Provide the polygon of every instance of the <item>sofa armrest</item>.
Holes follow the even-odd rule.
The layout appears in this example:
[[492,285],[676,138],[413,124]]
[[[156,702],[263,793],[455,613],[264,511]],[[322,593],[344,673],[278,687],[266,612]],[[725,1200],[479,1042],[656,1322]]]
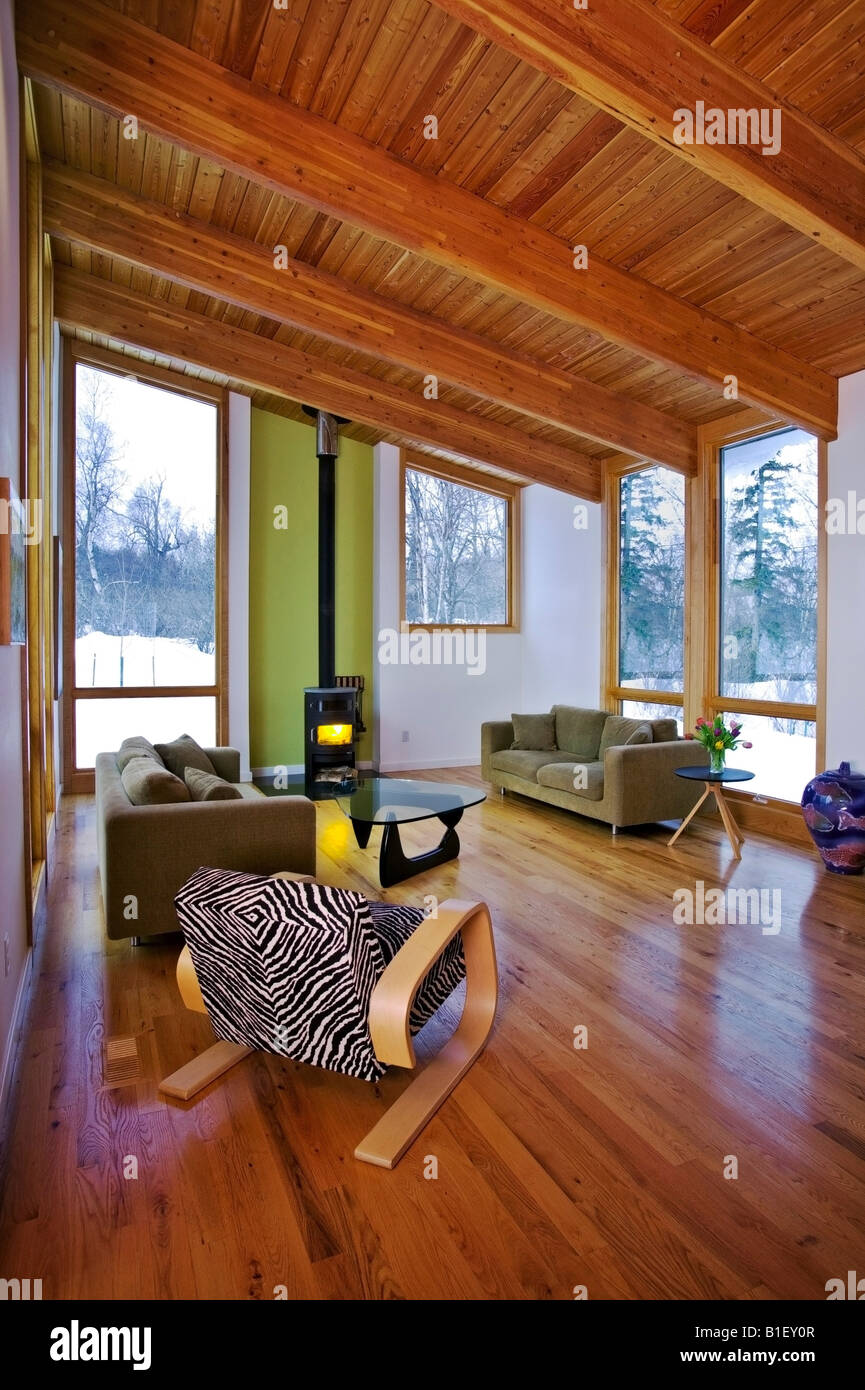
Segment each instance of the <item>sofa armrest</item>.
[[481,757],[482,775],[485,780],[494,781],[493,772],[489,759],[493,753],[510,747],[514,739],[514,732],[512,720],[483,722],[481,728]]
[[674,776],[677,767],[706,765],[707,759],[701,744],[689,740],[677,739],[650,744],[613,746],[606,749],[604,759],[604,800],[609,803],[611,824],[620,826],[641,824],[683,817],[692,808],[701,789],[700,784]]
[[111,939],[179,930],[173,906],[174,895],[195,870],[203,866],[266,874],[287,869],[315,875],[315,806],[304,797],[257,797],[249,799],[134,807],[110,795],[97,810],[103,821],[102,883],[107,933]]
[[233,783],[240,782],[240,754],[238,750],[227,746],[223,747],[206,748],[203,750],[212,763],[218,776],[224,780]]

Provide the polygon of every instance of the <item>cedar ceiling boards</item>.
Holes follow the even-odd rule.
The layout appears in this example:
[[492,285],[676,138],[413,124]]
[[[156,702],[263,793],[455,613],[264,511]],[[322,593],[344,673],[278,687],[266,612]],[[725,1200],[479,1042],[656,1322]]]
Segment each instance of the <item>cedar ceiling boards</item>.
[[[452,0],[289,0],[285,11],[264,0],[130,0],[121,4],[32,0],[19,11],[19,61],[32,77],[52,229],[56,262],[304,354],[326,379],[340,368],[423,399],[421,314],[428,318],[443,406],[483,422],[483,438],[525,436],[528,458],[558,469],[570,450],[576,488],[594,481],[584,469],[612,453],[668,451],[686,472],[695,425],[740,408],[722,397],[722,375],[738,375],[741,396],[831,437],[835,426],[835,377],[865,367],[865,277],[857,266],[763,206],[517,56],[446,12]],[[833,0],[658,0],[656,13],[733,70],[823,129],[855,170],[865,148],[865,15],[862,4]],[[304,283],[334,292],[317,319],[286,291],[265,311],[232,248],[263,260],[282,244]],[[88,175],[117,188],[117,211],[101,238],[94,232],[94,202],[79,196]],[[223,275],[209,281],[190,273],[189,230],[221,255]],[[145,266],[148,208],[155,222],[177,215],[176,262],[162,240]],[[383,413],[378,424],[354,424],[358,438],[402,437]],[[570,268],[570,249],[586,244],[595,278]],[[138,103],[139,138],[124,140],[120,118]],[[293,413],[293,403],[249,382],[259,401]],[[438,121],[438,139],[424,139],[424,117]],[[159,94],[160,73],[171,75],[171,91]],[[336,331],[338,308],[350,329]]]

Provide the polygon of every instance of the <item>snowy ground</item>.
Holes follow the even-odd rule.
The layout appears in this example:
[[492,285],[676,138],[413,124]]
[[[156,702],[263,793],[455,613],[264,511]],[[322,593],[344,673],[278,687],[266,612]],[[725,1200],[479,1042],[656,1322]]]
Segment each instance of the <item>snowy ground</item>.
[[[153,742],[167,742],[187,732],[205,747],[215,743],[215,700],[212,696],[169,697],[81,700],[76,704],[76,738],[78,767],[93,767],[97,752],[116,750],[123,738],[141,733]],[[213,685],[215,677],[214,657],[200,652],[194,645],[173,639],[132,637],[120,638],[94,632],[76,640],[76,679],[78,686],[121,686],[121,653],[123,657],[122,686],[187,685]]]
[[[746,793],[774,797],[799,803],[806,784],[815,776],[816,742],[813,732],[810,737],[801,732],[789,734],[772,729],[770,720],[764,716],[736,715],[742,725],[742,738],[753,743],[752,750],[740,748],[727,755],[727,764],[732,767],[743,768],[756,774],[754,781],[743,784],[741,790]],[[799,729],[814,727],[798,724]]]
[[80,687],[97,686],[211,685],[215,682],[215,657],[199,651],[195,645],[181,640],[135,636],[117,637],[99,633],[91,633],[76,640],[76,684]]
[[[742,739],[754,743],[751,750],[740,748],[727,755],[727,765],[755,772],[754,780],[742,785],[742,791],[750,794],[773,797],[799,803],[805,786],[815,774],[816,744],[814,726],[799,722],[796,733],[790,734],[774,729],[770,718],[754,715],[735,715],[742,726]],[[682,733],[682,710],[677,708],[627,702],[624,712],[632,717],[658,718],[668,714],[676,719]],[[790,698],[787,693],[778,691],[773,682],[756,690],[755,697],[774,700]],[[727,715],[728,726],[733,716]]]

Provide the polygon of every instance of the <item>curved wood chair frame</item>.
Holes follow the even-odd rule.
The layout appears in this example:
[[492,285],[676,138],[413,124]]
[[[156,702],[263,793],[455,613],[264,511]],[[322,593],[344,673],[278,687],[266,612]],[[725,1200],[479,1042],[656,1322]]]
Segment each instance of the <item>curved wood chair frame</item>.
[[[497,1005],[498,979],[491,918],[487,905],[451,899],[438,906],[436,914],[424,919],[385,969],[370,999],[369,1026],[376,1057],[385,1065],[413,1068],[417,1065],[409,1025],[412,1004],[421,982],[458,931],[462,933],[466,965],[466,993],[460,1023],[444,1047],[424,1068],[353,1151],[356,1159],[392,1169],[481,1053],[492,1029]],[[219,1040],[208,1050],[163,1080],[159,1091],[178,1100],[188,1100],[252,1052],[252,1047]],[[188,947],[183,948],[177,964],[177,979],[183,1003],[194,1012],[207,1013]]]

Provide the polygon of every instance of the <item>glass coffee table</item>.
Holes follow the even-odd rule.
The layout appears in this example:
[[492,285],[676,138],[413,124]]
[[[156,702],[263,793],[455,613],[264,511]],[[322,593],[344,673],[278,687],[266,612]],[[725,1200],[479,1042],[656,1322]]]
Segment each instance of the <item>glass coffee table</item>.
[[713,794],[725,829],[736,859],[741,859],[741,847],[744,843],[744,839],[721,789],[725,785],[753,780],[755,773],[746,770],[726,767],[721,772],[712,772],[708,766],[687,766],[675,769],[675,776],[687,780],[704,782],[704,792],[668,842],[668,847],[672,846],[709,796]]
[[[336,793],[335,797],[344,813],[351,819],[358,846],[366,848],[374,825],[383,826],[379,863],[380,884],[389,887],[426,870],[457,858],[460,844],[455,828],[466,808],[481,803],[487,796],[481,789],[463,785],[374,776],[359,779],[354,789]],[[407,857],[403,850],[399,833],[399,824],[435,818],[439,819],[447,829],[437,847],[416,857]]]

